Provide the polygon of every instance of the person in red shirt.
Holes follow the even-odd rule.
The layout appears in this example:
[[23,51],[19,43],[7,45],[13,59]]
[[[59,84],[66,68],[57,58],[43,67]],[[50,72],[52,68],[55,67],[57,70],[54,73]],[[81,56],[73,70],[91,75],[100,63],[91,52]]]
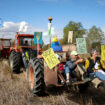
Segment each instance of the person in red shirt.
[[61,61],[62,60],[62,56],[59,56],[58,58],[60,62],[58,65],[58,74],[60,78],[60,81],[58,77],[58,82],[61,82],[59,83],[64,84],[65,80],[64,81],[65,76],[64,65]]

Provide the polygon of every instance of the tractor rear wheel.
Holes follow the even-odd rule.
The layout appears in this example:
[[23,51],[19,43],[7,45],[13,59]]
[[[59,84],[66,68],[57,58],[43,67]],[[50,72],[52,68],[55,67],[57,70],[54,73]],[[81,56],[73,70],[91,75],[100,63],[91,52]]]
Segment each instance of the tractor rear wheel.
[[19,73],[20,71],[20,59],[21,61],[19,53],[17,53],[13,51],[12,51],[9,57],[9,62],[8,62],[11,70],[12,72]]
[[29,62],[29,66],[27,72],[27,76],[28,84],[30,91],[34,94],[38,96],[40,96],[44,94],[45,83],[44,82],[44,65],[41,59],[35,58],[33,60],[32,58]]

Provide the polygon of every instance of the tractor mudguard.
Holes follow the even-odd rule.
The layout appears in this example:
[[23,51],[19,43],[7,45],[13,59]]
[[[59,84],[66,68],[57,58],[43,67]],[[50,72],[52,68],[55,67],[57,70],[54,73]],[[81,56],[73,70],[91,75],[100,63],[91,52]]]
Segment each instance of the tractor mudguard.
[[56,68],[50,69],[49,68],[45,62],[44,63],[44,78],[46,85],[53,85],[57,86],[58,84],[58,76],[57,69]]

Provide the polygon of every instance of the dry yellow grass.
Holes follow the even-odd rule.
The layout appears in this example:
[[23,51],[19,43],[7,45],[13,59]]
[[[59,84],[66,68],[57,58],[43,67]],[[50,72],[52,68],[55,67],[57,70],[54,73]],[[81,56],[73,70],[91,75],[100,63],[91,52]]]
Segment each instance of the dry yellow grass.
[[[65,100],[66,95],[64,94],[60,95],[59,92],[55,92],[55,89],[51,88],[53,90],[49,91],[51,90],[48,91],[52,93],[51,94],[47,96],[43,97],[36,97],[32,95],[28,89],[26,78],[25,72],[18,74],[13,74],[11,77],[11,73],[8,66],[7,65],[6,61],[2,61],[4,62],[0,62],[0,105],[67,105],[67,102]],[[71,103],[73,103],[72,101]],[[74,105],[76,105],[75,103]]]
[[36,97],[31,94],[28,89],[27,84],[25,72],[18,74],[13,74],[11,78],[11,74],[6,62],[4,61],[2,62],[0,62],[0,105],[105,105],[105,99],[100,92],[98,93],[95,92],[91,90],[84,93],[77,92],[73,92],[72,93],[71,88],[61,88],[51,87],[47,87],[46,90],[49,95],[48,96],[40,97]]

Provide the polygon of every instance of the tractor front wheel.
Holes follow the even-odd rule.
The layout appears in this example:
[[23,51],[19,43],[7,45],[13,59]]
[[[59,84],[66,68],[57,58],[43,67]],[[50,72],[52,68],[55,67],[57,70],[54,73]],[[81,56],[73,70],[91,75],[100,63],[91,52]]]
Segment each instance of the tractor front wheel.
[[13,51],[12,51],[9,57],[9,61],[8,61],[10,68],[12,72],[19,73],[20,71],[20,57],[19,53],[17,53]]
[[36,95],[39,96],[43,95],[45,86],[44,79],[44,65],[41,59],[35,58],[33,60],[32,58],[29,62],[29,66],[27,71],[27,75],[28,85],[31,92]]

